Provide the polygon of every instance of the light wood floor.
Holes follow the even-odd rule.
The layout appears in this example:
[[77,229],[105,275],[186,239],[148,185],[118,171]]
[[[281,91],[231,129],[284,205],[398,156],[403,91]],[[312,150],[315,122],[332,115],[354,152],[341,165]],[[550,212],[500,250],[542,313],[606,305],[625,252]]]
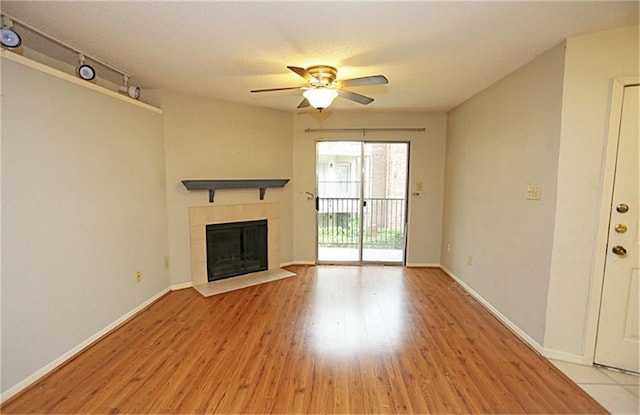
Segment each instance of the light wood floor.
[[170,293],[67,364],[2,406],[2,413],[407,413],[603,413],[607,412],[559,371],[518,339],[442,271],[434,269],[407,269],[400,267],[325,267],[288,267],[299,276],[206,298],[191,288]]

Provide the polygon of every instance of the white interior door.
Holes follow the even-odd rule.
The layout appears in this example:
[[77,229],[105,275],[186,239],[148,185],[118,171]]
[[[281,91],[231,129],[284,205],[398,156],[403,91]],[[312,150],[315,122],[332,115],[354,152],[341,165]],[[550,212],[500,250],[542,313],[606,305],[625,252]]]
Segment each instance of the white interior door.
[[632,371],[639,372],[640,340],[639,296],[640,242],[639,217],[640,191],[639,144],[639,85],[625,87],[620,125],[616,166],[605,270],[595,356],[595,363]]

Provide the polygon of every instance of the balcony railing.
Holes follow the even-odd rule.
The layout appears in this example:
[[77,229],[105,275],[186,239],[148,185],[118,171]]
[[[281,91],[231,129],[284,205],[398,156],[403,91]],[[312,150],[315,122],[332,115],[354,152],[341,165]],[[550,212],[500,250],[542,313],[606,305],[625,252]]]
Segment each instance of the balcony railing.
[[[397,198],[365,198],[363,210],[363,249],[403,249],[405,236],[405,199]],[[330,247],[357,248],[360,243],[360,198],[324,198],[320,197],[318,201],[318,238],[320,247]]]

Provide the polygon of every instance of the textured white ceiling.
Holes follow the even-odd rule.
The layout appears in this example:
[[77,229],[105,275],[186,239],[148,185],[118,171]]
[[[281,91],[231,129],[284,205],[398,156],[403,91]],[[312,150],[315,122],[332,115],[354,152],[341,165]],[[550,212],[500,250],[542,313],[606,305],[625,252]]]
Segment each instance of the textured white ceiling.
[[2,10],[72,45],[90,55],[104,60],[132,74],[132,81],[144,89],[169,88],[193,94],[261,106],[294,111],[301,98],[300,90],[251,94],[250,89],[304,85],[304,80],[286,69],[287,65],[306,67],[316,64],[334,65],[339,69],[338,79],[383,74],[389,78],[389,85],[354,87],[353,91],[376,98],[368,107],[338,98],[332,107],[343,109],[438,111],[450,109],[568,37],[638,24],[638,1],[502,2],[372,2],[265,2],[117,1],[106,2],[88,1],[1,1]]

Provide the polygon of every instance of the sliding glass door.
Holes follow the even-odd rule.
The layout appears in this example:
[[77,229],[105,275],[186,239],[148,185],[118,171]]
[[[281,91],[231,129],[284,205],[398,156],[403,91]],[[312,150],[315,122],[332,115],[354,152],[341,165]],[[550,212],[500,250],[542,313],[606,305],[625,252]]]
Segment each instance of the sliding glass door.
[[405,257],[408,160],[409,150],[408,143],[345,141],[325,141],[317,143],[317,247],[319,263],[384,263],[403,264]]

